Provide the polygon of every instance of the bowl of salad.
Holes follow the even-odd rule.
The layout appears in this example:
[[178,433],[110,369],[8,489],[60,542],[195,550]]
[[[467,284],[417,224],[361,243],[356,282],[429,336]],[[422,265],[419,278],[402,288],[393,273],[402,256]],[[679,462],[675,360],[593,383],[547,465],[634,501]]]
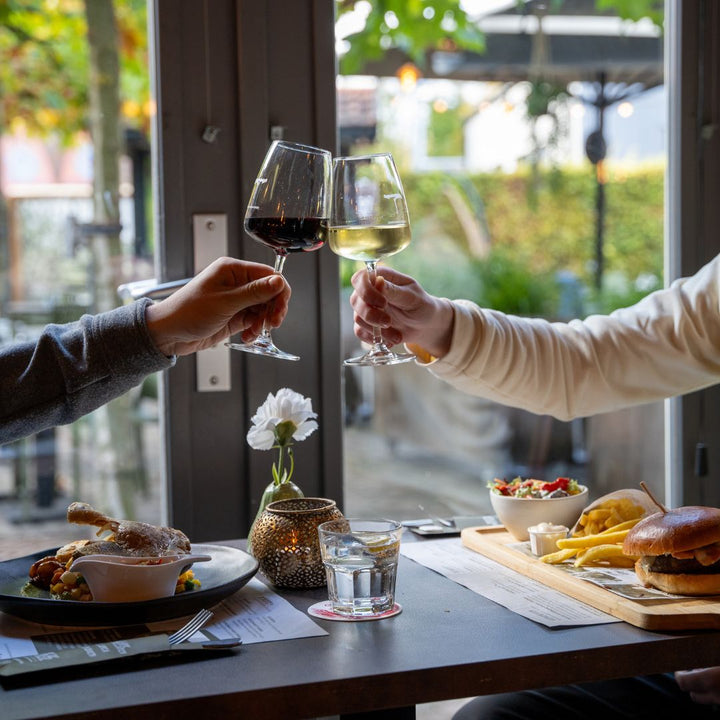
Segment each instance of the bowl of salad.
[[549,482],[537,479],[516,477],[511,481],[496,479],[489,484],[492,508],[500,521],[517,540],[529,540],[528,527],[544,523],[573,527],[588,503],[588,488],[573,479],[561,477]]

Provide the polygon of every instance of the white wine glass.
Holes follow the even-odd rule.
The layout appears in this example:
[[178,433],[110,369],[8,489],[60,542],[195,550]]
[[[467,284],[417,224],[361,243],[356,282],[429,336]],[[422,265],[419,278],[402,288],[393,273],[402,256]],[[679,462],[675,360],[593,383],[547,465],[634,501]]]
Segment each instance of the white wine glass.
[[[244,225],[246,232],[255,240],[271,248],[275,254],[274,270],[281,275],[288,253],[308,252],[319,249],[325,243],[330,202],[331,167],[332,157],[329,151],[306,145],[283,141],[274,141],[267,152],[257,176],[245,214]],[[246,352],[288,360],[300,360],[299,356],[281,350],[273,343],[269,326],[265,322],[261,334],[251,343],[225,343],[228,347]]]
[[[376,283],[378,261],[402,251],[410,243],[411,235],[407,205],[400,178],[390,153],[334,158],[333,163],[333,187],[328,239],[332,251],[345,258],[364,262],[371,282]],[[374,326],[372,346],[364,355],[344,360],[344,364],[352,366],[378,366],[404,363],[415,359],[414,354],[394,352],[388,348],[383,340],[380,328]]]

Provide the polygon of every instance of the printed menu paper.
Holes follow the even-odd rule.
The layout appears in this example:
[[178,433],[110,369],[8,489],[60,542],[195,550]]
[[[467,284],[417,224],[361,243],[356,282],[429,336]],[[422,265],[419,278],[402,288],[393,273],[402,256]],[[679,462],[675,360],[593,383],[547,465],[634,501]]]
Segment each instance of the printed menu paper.
[[454,538],[401,544],[401,554],[427,567],[522,616],[549,627],[566,627],[621,622],[612,616],[597,610],[541,583],[523,575],[463,546],[460,539]]
[[[240,636],[244,644],[327,635],[328,633],[304,613],[297,609],[254,577],[242,588],[212,608],[214,615],[211,621],[189,639],[192,643]],[[138,626],[124,626],[108,628],[62,628],[28,622],[0,612],[0,660],[44,653],[105,642],[122,645],[127,639],[149,633],[170,633],[178,629],[188,618],[181,618]]]

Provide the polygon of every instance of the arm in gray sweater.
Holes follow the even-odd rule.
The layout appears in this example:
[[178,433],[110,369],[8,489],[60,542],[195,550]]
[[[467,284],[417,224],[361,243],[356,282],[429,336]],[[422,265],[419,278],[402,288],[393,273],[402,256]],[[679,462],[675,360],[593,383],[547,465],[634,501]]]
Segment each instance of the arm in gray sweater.
[[147,375],[171,367],[176,359],[160,353],[151,339],[145,323],[145,310],[150,301],[143,300],[95,316],[86,315],[76,322],[60,325],[48,325],[37,342],[20,343],[0,349],[0,443],[12,441],[52,426],[70,423],[140,384]]

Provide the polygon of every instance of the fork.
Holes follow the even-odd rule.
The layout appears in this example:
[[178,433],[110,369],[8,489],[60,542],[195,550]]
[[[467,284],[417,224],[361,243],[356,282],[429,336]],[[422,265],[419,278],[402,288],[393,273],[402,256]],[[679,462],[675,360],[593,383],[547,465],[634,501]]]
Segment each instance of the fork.
[[168,641],[170,645],[175,645],[181,643],[190,637],[198,630],[213,616],[213,612],[206,609],[202,609],[182,627],[168,637]]

